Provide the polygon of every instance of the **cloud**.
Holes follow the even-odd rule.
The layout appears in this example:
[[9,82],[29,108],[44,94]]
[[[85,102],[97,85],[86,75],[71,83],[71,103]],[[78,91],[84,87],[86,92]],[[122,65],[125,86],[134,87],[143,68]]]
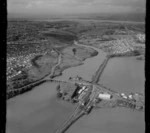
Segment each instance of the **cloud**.
[[62,4],[63,6],[66,5],[79,5],[77,6],[83,5],[87,5],[91,4],[96,5],[96,4],[101,5],[105,5],[109,4],[108,5],[129,6],[129,5],[132,6],[139,6],[137,7],[145,6],[146,0],[8,0],[8,3],[10,3],[14,5],[27,5],[29,3],[33,3],[31,2],[35,3],[38,2],[36,3],[40,2],[38,3],[42,2],[46,4]]
[[37,1],[32,1],[28,2],[27,6],[26,7],[26,8],[30,8],[34,6],[38,6],[44,3],[42,0],[35,0]]
[[114,6],[112,5],[119,6],[128,6],[141,7],[145,7],[146,0],[95,0],[93,4],[97,5],[102,4],[111,5]]
[[117,8],[113,10],[116,10],[118,8],[118,12],[119,10],[121,11],[122,9],[127,11],[136,12],[142,12],[142,13],[146,11],[146,0],[95,0],[92,5],[92,6],[96,8],[105,6],[110,7],[112,7]]
[[[7,0],[8,2],[8,10],[13,12],[14,11],[20,11],[29,12],[28,9],[29,9],[33,12],[45,12],[65,12],[69,13],[68,12],[72,13],[75,12],[88,12],[92,11],[99,12],[107,11],[108,10],[110,12],[116,11],[117,9],[121,11],[123,8],[123,11],[128,10],[126,11],[131,10],[143,11],[147,8],[145,6],[146,0]],[[39,10],[37,9],[43,9],[41,10],[37,11]],[[31,9],[32,7],[32,11]]]
[[7,0],[8,4],[11,4],[12,6],[19,5],[27,5],[29,1],[27,0]]
[[77,2],[75,3],[82,4],[87,4],[92,3],[96,0],[74,0]]
[[[79,5],[77,6],[88,4],[93,2],[96,0],[41,0],[39,1],[43,2],[43,3],[51,5],[51,4],[54,5],[54,3],[57,7],[57,5],[61,5],[62,3],[63,6],[67,5],[65,6],[70,5]],[[13,5],[28,5],[30,3],[31,4],[32,3],[36,3],[38,1],[40,0],[38,0],[8,0],[8,3],[11,3]]]
[[118,5],[127,6],[141,7],[145,7],[146,0],[114,0],[114,4]]

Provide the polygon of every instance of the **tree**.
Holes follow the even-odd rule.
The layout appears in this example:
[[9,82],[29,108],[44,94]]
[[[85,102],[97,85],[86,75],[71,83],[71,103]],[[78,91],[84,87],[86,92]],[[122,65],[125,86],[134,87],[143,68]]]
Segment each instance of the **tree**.
[[74,47],[72,50],[75,56],[76,52],[76,49]]

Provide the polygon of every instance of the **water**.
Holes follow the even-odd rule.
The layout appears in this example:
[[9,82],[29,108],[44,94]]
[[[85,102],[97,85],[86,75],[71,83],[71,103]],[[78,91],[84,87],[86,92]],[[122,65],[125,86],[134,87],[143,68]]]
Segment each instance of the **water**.
[[77,121],[68,131],[68,133],[144,133],[144,113],[139,112],[135,112],[135,111],[123,108],[115,108],[111,109],[101,109],[93,110],[90,115],[85,116]]
[[[68,132],[73,133],[127,133],[143,133],[145,132],[144,117],[144,112],[139,112],[128,109],[122,108],[117,108],[113,109],[105,109],[93,110],[91,114],[87,116],[85,116],[78,121],[70,128]],[[144,80],[145,82],[144,73],[144,61],[141,61],[137,60],[133,57],[123,57],[121,58],[116,58],[110,59],[105,69],[99,82],[108,87],[116,91],[121,92],[129,93],[133,92],[137,92],[144,93]],[[105,56],[103,52],[99,51],[99,55],[93,58],[91,58],[87,59],[84,63],[84,65],[68,69],[63,72],[63,76],[57,78],[57,79],[62,80],[67,80],[70,76],[74,76],[78,75],[82,77],[87,80],[91,80],[91,78],[105,58]]]
[[61,123],[65,121],[68,116],[73,112],[74,108],[70,103],[67,103],[63,101],[56,99],[56,88],[57,84],[55,83],[46,83],[42,85],[39,85],[41,86],[35,88],[31,91],[25,94],[21,95],[9,100],[7,103],[7,126],[6,124],[7,129],[6,132],[9,133],[48,133],[53,132],[59,127]]
[[124,58],[114,58],[109,61],[105,69],[99,82],[100,83],[104,84],[103,85],[108,87],[118,92],[123,92],[127,93],[134,92],[138,92],[144,94],[145,74],[144,76],[144,61],[141,61],[137,60],[133,57],[126,57]]
[[[82,77],[86,80],[90,80],[89,81],[91,80],[94,73],[96,72],[100,65],[106,57],[106,53],[105,53],[101,50],[100,49],[89,46],[86,46],[86,47],[95,49],[95,50],[99,52],[100,53],[96,56],[91,58],[86,59],[84,62],[84,64],[76,67],[69,68],[63,71],[63,75],[59,77],[57,77],[54,79],[61,80],[68,80],[70,76],[71,77],[74,77],[78,75],[78,76]],[[85,48],[85,45],[83,45],[76,43],[76,44],[80,46],[84,46]]]

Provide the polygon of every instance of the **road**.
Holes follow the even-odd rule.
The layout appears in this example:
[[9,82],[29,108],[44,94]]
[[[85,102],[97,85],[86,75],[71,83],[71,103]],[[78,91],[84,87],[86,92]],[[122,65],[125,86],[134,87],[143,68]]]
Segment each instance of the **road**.
[[111,57],[107,57],[100,66],[93,77],[91,82],[94,83],[98,83],[103,72],[110,58]]
[[[78,104],[76,108],[67,121],[59,128],[57,130],[55,133],[65,133],[66,130],[80,118],[85,115],[90,113],[93,107],[93,104],[96,102],[94,101],[96,96],[98,95],[97,93],[97,89],[92,87],[91,89],[93,89],[90,91],[94,92],[90,95],[88,95],[81,100],[84,100],[79,102],[84,103],[86,104],[84,105],[83,105],[79,103]],[[89,102],[85,103],[86,99],[88,101],[89,99]]]
[[[68,120],[60,127],[58,129],[55,133],[65,133],[66,130],[75,122],[85,114],[91,113],[89,112],[92,110],[94,102],[93,102],[97,94],[95,93],[94,92],[92,96],[91,94],[90,101],[86,104],[88,105],[84,106],[84,110],[83,108],[82,110],[80,106],[82,105],[79,104]],[[98,83],[100,76],[101,78],[102,73],[104,70],[104,69],[106,66],[110,58],[108,57],[107,57],[100,66],[96,72],[93,78],[92,79],[91,84],[94,83]],[[94,49],[97,49],[91,46],[87,46],[80,44],[75,41],[74,44],[78,46],[82,46],[87,47]],[[88,98],[89,100],[89,97],[85,97]]]
[[[59,55],[57,64],[52,67],[51,72],[46,75],[40,79],[34,82],[30,83],[29,84],[17,89],[11,90],[7,92],[7,100],[13,97],[28,91],[32,90],[32,88],[36,87],[36,86],[41,84],[47,81],[49,81],[53,78],[55,70],[56,67],[60,65],[62,57],[62,55],[59,51],[55,50]],[[74,44],[78,46],[81,46],[88,47],[92,48],[96,50],[97,49],[91,46],[87,46],[80,44],[78,44],[75,40]]]
[[61,60],[62,56],[59,52],[58,63],[52,67],[51,72],[46,75],[40,79],[36,81],[22,87],[17,89],[7,91],[7,100],[14,97],[15,96],[22,94],[25,92],[32,90],[32,88],[33,88],[47,81],[49,81],[52,76],[53,76],[55,69],[61,62]]
[[65,133],[72,124],[74,124],[74,122],[75,122],[80,118],[85,115],[85,112],[81,109],[81,105],[79,104],[78,104],[75,110],[70,116],[62,125],[62,126],[58,128],[55,132],[56,133]]
[[43,78],[39,80],[31,83],[27,85],[17,89],[9,90],[7,92],[7,100],[14,97],[15,96],[22,94],[25,92],[32,90],[32,88],[33,88],[39,85],[44,83],[45,82],[47,81]]
[[60,65],[62,57],[62,55],[63,54],[59,53],[58,63],[54,66],[53,67],[51,70],[51,73],[46,77],[44,78],[47,80],[48,80],[54,76],[55,68]]

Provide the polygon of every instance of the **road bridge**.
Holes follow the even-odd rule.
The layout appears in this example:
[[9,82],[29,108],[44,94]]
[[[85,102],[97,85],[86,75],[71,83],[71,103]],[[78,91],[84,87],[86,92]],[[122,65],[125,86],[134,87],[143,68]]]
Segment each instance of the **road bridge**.
[[100,66],[93,77],[91,82],[94,83],[98,83],[101,76],[110,58],[111,57],[107,57]]

